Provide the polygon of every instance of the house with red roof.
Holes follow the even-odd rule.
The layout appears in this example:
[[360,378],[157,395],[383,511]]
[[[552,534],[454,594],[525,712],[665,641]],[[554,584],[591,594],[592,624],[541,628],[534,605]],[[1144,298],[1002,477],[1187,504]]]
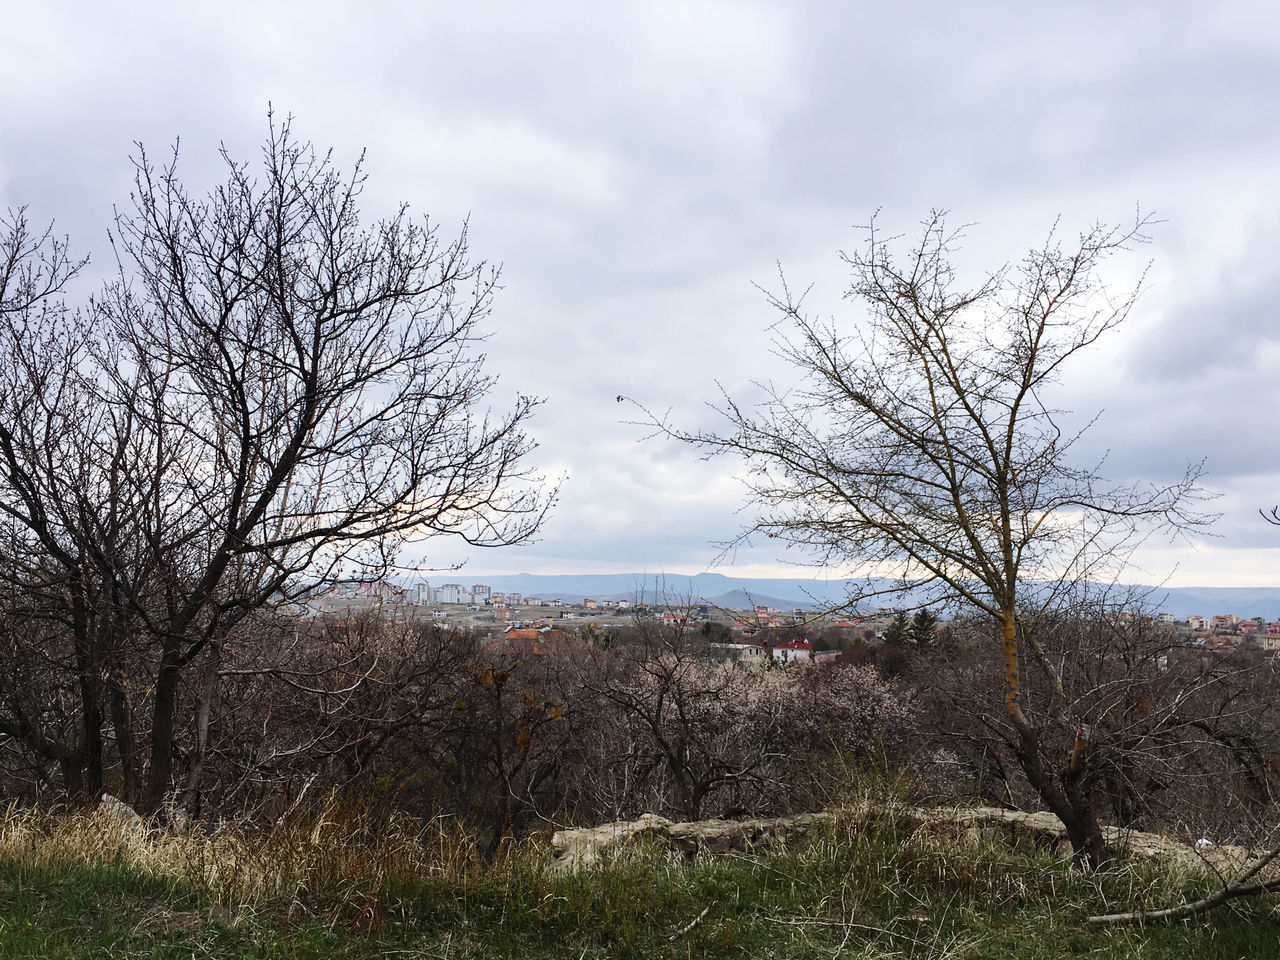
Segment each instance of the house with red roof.
[[813,650],[811,642],[802,638],[798,638],[775,646],[772,651],[774,659],[786,663],[798,661],[810,661],[813,657]]

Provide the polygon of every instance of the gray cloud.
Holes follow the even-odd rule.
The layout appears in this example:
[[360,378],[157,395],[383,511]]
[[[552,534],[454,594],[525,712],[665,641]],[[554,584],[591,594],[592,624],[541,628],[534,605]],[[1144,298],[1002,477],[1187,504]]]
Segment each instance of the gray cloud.
[[[1251,503],[1279,473],[1264,376],[1278,348],[1269,311],[1278,291],[1270,260],[1280,199],[1273,163],[1280,137],[1280,12],[1265,3],[1131,5],[1095,2],[1039,8],[992,2],[914,6],[697,2],[474,4],[452,10],[378,2],[355,9],[334,0],[299,9],[242,2],[199,7],[143,2],[110,9],[87,3],[32,5],[6,18],[6,56],[0,63],[0,205],[28,203],[35,219],[53,218],[105,268],[111,204],[127,204],[133,140],[158,153],[182,136],[184,176],[205,185],[218,175],[217,145],[251,159],[264,131],[266,102],[297,116],[296,129],[348,164],[367,146],[371,213],[405,200],[453,230],[469,214],[475,253],[506,264],[487,353],[501,381],[494,402],[517,390],[548,398],[537,424],[543,462],[572,476],[539,545],[470,559],[490,570],[603,566],[700,568],[744,519],[729,464],[701,465],[692,451],[645,442],[614,397],[622,393],[691,425],[709,423],[719,381],[735,395],[749,395],[751,380],[790,377],[770,355],[767,327],[777,319],[752,282],[772,285],[779,260],[795,287],[815,282],[814,307],[857,323],[835,251],[859,242],[853,228],[883,204],[886,224],[907,232],[931,206],[952,207],[957,221],[978,221],[963,261],[977,269],[1020,255],[1061,213],[1065,230],[1126,215],[1138,201],[1169,220],[1155,234],[1153,288],[1134,317],[1135,334],[1117,339],[1063,382],[1064,406],[1108,412],[1080,452],[1101,457],[1117,478],[1164,478],[1203,456],[1226,495],[1223,544],[1267,545]],[[432,555],[452,564],[471,555],[456,545],[432,544]],[[764,546],[740,554],[738,563],[770,564],[780,559]]]

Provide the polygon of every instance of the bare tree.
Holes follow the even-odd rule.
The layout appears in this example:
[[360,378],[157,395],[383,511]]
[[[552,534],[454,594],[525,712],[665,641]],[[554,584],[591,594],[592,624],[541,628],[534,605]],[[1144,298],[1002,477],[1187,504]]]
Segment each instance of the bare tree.
[[467,666],[467,674],[456,689],[456,697],[439,737],[421,749],[434,766],[433,775],[454,810],[484,832],[486,849],[495,852],[501,840],[537,821],[552,822],[566,815],[577,785],[564,775],[566,767],[576,766],[580,778],[582,745],[597,733],[583,721],[597,719],[587,707],[588,698],[574,684],[564,682],[577,650],[562,649],[558,641],[479,644]]
[[[79,730],[71,742],[48,743],[29,718],[0,714],[0,728],[68,767],[68,785],[91,795],[101,789],[108,727],[127,795],[149,810],[175,785],[175,755],[204,749],[178,715],[183,678],[196,667],[207,682],[192,685],[197,714],[217,679],[221,653],[249,612],[306,597],[338,579],[384,577],[408,542],[449,534],[483,546],[520,542],[535,532],[553,497],[524,464],[533,445],[524,429],[537,401],[520,396],[510,411],[492,415],[484,406],[494,381],[484,373],[480,326],[491,308],[498,270],[469,258],[466,229],[450,240],[405,209],[365,226],[357,211],[364,180],[361,162],[347,175],[272,118],[259,172],[224,153],[226,180],[203,199],[189,193],[177,175],[177,152],[157,166],[139,146],[132,211],[118,214],[114,239],[119,275],[77,313],[45,309],[60,285],[49,283],[5,313],[0,339],[13,360],[0,401],[0,509],[6,519],[0,569],[24,615],[58,623],[70,653],[56,664],[80,682]],[[68,272],[61,246],[9,244],[23,263],[46,262],[45,276]]]
[[1057,711],[1068,709],[1060,672],[1036,641],[1031,614],[1060,604],[1064,586],[1087,582],[1152,528],[1186,529],[1206,519],[1196,512],[1198,468],[1169,485],[1108,485],[1096,467],[1073,463],[1076,435],[1065,430],[1046,393],[1070,358],[1125,321],[1141,285],[1116,297],[1103,282],[1099,268],[1114,254],[1144,240],[1145,217],[1126,229],[1095,225],[1067,247],[1054,235],[1016,264],[1003,266],[970,289],[962,286],[951,261],[961,236],[936,212],[902,258],[872,223],[864,248],[843,256],[853,276],[847,298],[865,307],[866,319],[849,330],[812,318],[786,287],[772,301],[787,321],[777,343],[779,356],[800,371],[805,386],[793,391],[762,384],[768,398],[750,410],[725,397],[725,430],[687,434],[658,419],[658,428],[711,453],[742,457],[759,519],[743,536],[758,532],[807,551],[823,564],[849,565],[860,575],[877,575],[853,604],[875,593],[912,593],[912,601],[957,604],[991,619],[1003,656],[1003,715],[1015,734],[1019,764],[1043,803],[1062,818],[1079,857],[1098,864],[1107,858],[1102,835],[1081,783],[1088,752],[1056,764],[1044,746],[1041,727],[1023,710],[1021,672],[1028,659],[1051,681]]

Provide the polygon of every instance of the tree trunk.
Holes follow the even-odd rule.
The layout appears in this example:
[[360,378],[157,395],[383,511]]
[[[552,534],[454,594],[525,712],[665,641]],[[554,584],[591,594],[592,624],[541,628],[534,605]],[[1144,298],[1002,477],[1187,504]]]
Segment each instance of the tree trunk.
[[1097,818],[1080,785],[1083,768],[1073,764],[1061,773],[1054,771],[1041,752],[1039,735],[1021,709],[1019,662],[1016,616],[1011,609],[1005,611],[1002,622],[1005,660],[1005,712],[1017,733],[1016,755],[1027,779],[1046,807],[1062,821],[1072,846],[1075,863],[1095,869],[1103,868],[1110,858]]
[[150,739],[150,753],[145,786],[137,812],[144,815],[154,812],[160,805],[171,784],[173,772],[173,742],[177,692],[181,671],[178,642],[173,638],[166,638],[164,652],[156,683]]
[[708,788],[705,784],[695,781],[691,786],[688,796],[687,809],[687,815],[690,822],[695,822],[701,819]]
[[82,710],[81,727],[82,746],[80,752],[83,758],[83,777],[74,792],[68,787],[73,799],[95,801],[100,797],[103,791],[103,710],[100,684],[97,678],[86,671],[82,672],[79,681]]
[[64,789],[72,800],[83,802],[87,799],[84,788],[83,766],[78,758],[64,757],[59,760],[59,766]]
[[122,795],[130,804],[139,802],[140,786],[140,766],[134,734],[132,709],[118,680],[108,681],[108,699],[116,741],[117,751],[121,765],[122,785]]
[[217,686],[218,673],[221,666],[221,643],[210,644],[199,687],[196,720],[196,742],[194,754],[180,803],[190,817],[196,817],[199,813],[200,789],[206,754],[212,702]]
[[81,774],[74,789],[68,784],[68,793],[74,800],[95,802],[102,795],[103,779],[103,707],[98,658],[95,643],[90,637],[86,618],[82,606],[77,603],[73,615],[72,629],[81,711],[78,752],[81,762]]
[[1068,817],[1056,811],[1066,826],[1068,837],[1072,844],[1075,859],[1077,863],[1096,870],[1105,868],[1112,858],[1112,852],[1107,845],[1096,815],[1086,797],[1074,795],[1075,791],[1070,791],[1070,804]]

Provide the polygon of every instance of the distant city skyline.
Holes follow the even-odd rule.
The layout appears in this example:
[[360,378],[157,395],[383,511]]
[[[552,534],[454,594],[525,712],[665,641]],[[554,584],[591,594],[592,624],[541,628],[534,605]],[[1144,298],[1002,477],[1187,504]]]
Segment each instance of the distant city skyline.
[[70,298],[81,303],[114,265],[107,237],[114,207],[128,204],[135,140],[162,158],[181,137],[180,175],[198,192],[219,177],[218,147],[256,163],[269,104],[345,169],[367,148],[366,223],[405,200],[452,235],[468,217],[472,252],[505,266],[486,345],[496,411],[519,392],[546,398],[531,428],[541,446],[532,461],[550,477],[565,476],[559,504],[534,544],[489,553],[443,538],[405,552],[468,583],[523,571],[811,576],[767,540],[719,554],[750,516],[735,463],[700,461],[695,450],[648,436],[625,397],[690,427],[713,427],[720,390],[748,405],[759,396],[752,382],[793,376],[769,351],[775,315],[758,287],[777,288],[779,264],[794,290],[813,285],[809,306],[852,327],[859,313],[841,299],[848,278],[838,256],[877,209],[887,231],[910,234],[934,206],[971,226],[962,262],[974,278],[1043,241],[1056,219],[1067,237],[1097,220],[1124,221],[1138,205],[1161,218],[1150,243],[1108,271],[1118,288],[1132,285],[1150,259],[1147,288],[1128,327],[1066,371],[1057,399],[1081,421],[1103,414],[1077,453],[1115,481],[1167,481],[1203,458],[1221,517],[1210,538],[1178,544],[1148,543],[1125,579],[1176,586],[1280,586],[1280,532],[1257,513],[1280,501],[1279,403],[1265,387],[1280,355],[1280,276],[1273,266],[1280,233],[1280,7],[1259,1],[1226,3],[1008,5],[666,2],[429,5],[313,3],[299,10],[234,0],[216,5],[131,4],[121,9],[75,0],[8,9],[0,118],[0,209],[26,205],[32,223],[52,222],[92,264]]
[[[604,600],[622,598],[665,604],[710,603],[729,608],[748,608],[762,603],[782,609],[801,607],[820,610],[844,604],[850,596],[842,581],[809,579],[801,577],[734,577],[719,573],[704,573],[688,576],[632,572],[617,574],[586,573],[555,575],[523,574],[491,576],[486,585],[493,593],[515,593],[523,599],[561,600],[565,604],[581,604],[585,599]],[[1232,613],[1248,618],[1262,616],[1270,620],[1280,619],[1280,587],[1150,587],[1144,591],[1118,593],[1124,603],[1138,603],[1147,613],[1172,612],[1180,621],[1194,615],[1212,616]],[[417,578],[401,582],[409,594],[425,584],[438,588],[452,584],[468,591],[452,577]],[[920,598],[900,600],[888,596],[871,599],[862,604],[863,609],[891,608],[902,602],[917,602]],[[433,592],[431,603],[439,599]]]

